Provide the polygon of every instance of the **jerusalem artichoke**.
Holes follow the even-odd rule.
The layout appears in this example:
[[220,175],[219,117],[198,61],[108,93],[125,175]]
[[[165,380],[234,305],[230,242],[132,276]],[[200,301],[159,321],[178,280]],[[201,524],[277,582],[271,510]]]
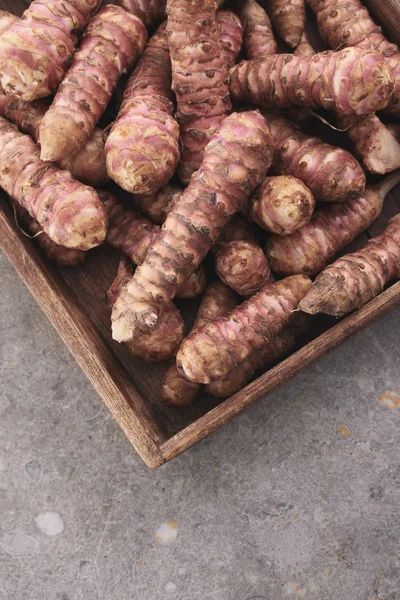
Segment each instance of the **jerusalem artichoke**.
[[17,96],[25,100],[30,101],[47,96],[56,90],[70,64],[78,39],[78,34],[85,26],[101,4],[100,0],[34,0],[21,18],[11,25],[2,35],[0,41],[0,86],[6,94]]
[[[127,206],[119,202],[113,195],[108,192],[102,190],[98,192],[109,214],[109,226],[106,238],[107,243],[113,247],[123,252],[134,264],[139,265],[143,263],[147,254],[148,249],[158,236],[160,232],[160,228],[149,220]],[[206,282],[204,268],[201,266],[185,281],[181,285],[176,295],[181,298],[191,298],[197,296],[205,290]]]
[[279,176],[277,177],[267,177],[251,197],[249,205],[249,215],[253,221],[263,228],[280,235],[288,235],[301,228],[309,222],[313,214],[315,206],[315,200],[310,190],[297,178],[290,176]]
[[264,9],[254,0],[246,0],[241,10],[240,15],[244,31],[244,36],[245,55],[248,60],[268,55],[274,55],[277,51],[277,46],[272,29],[272,25],[268,16]]
[[398,181],[396,173],[375,187],[366,189],[362,197],[342,204],[333,204],[316,212],[310,222],[292,235],[286,236],[271,235],[267,245],[266,252],[272,270],[281,275],[289,275],[297,273],[305,273],[310,276],[318,274],[332,259],[337,253],[371,225],[381,212],[385,196]]
[[[108,177],[105,165],[103,131],[96,128],[92,136],[82,148],[82,149],[75,154],[69,156],[59,162],[60,167],[71,173],[74,178],[88,185],[95,186],[100,186],[107,182]],[[34,141],[40,144],[39,133],[39,129],[44,116],[49,108],[49,102],[45,99],[37,100],[33,102],[29,102],[13,97],[0,94],[0,115],[17,125],[21,131],[30,135]]]
[[230,92],[233,101],[249,101],[257,106],[272,108],[282,108],[296,106],[322,107],[328,110],[338,109],[344,114],[367,114],[386,107],[394,91],[394,81],[388,64],[378,52],[353,48],[349,48],[338,52],[325,52],[310,56],[296,56],[288,54],[281,54],[252,61],[244,61],[230,69]]
[[92,135],[97,122],[102,115],[122,74],[127,73],[143,50],[147,37],[147,32],[141,20],[117,6],[110,5],[101,9],[90,22],[83,36],[81,46],[74,56],[72,64],[61,84],[50,108],[44,116],[40,128],[41,158],[45,160],[58,161],[80,150]]
[[309,36],[307,31],[304,31],[301,36],[299,42],[296,47],[294,51],[294,56],[308,56],[310,57],[317,53],[310,41]]
[[359,196],[364,191],[366,181],[365,174],[359,164],[350,153],[340,148],[326,144],[318,138],[306,135],[287,119],[268,112],[265,116],[270,128],[274,150],[274,158],[271,170],[277,175],[291,175],[301,180],[311,191],[317,201],[330,202],[343,202]]
[[295,315],[292,321],[277,335],[272,337],[269,343],[251,354],[247,360],[232,371],[228,373],[226,377],[212,382],[205,386],[205,390],[214,396],[220,398],[226,398],[234,394],[244,387],[258,370],[265,367],[270,363],[287,354],[304,334],[310,325],[310,318],[306,315],[301,313]]
[[268,0],[269,10],[272,22],[279,35],[289,47],[294,48],[299,44],[303,31],[304,33],[306,19],[305,0]]
[[[196,319],[192,329],[193,330],[203,326],[214,319],[224,316],[237,305],[238,301],[236,294],[228,287],[219,280],[209,285],[202,299]],[[169,404],[176,406],[183,406],[189,404],[194,401],[200,390],[200,384],[190,381],[177,369],[176,362],[169,368],[164,377],[161,393],[162,398]]]
[[176,118],[180,126],[182,147],[181,160],[178,170],[179,176],[185,184],[189,182],[191,176],[200,166],[205,146],[231,108],[228,83],[229,77],[226,56],[220,47],[221,25],[216,16],[217,2],[213,0],[200,0],[195,3],[189,3],[185,0],[167,0],[168,19],[167,29],[172,68],[172,88],[176,94],[177,104]]
[[29,136],[19,133],[15,126],[0,116],[0,185],[7,193],[24,207],[39,223],[47,235],[56,243],[66,247],[87,250],[102,243],[106,235],[107,223],[107,210],[94,190],[73,179],[69,173],[52,164],[41,161],[39,148]]
[[256,111],[235,113],[225,119],[207,146],[201,167],[193,176],[190,183],[167,217],[160,234],[149,250],[143,265],[138,268],[133,279],[124,288],[113,310],[113,337],[118,341],[126,341],[156,327],[158,319],[164,308],[171,300],[182,283],[196,268],[216,241],[227,222],[237,212],[264,177],[271,160],[271,151],[268,127],[262,115]]
[[[138,340],[128,343],[127,346],[131,354],[148,362],[155,362],[164,361],[174,356],[183,338],[184,332],[184,327],[183,320],[177,308],[172,303],[166,312],[163,313],[158,329],[151,335],[144,335]],[[118,273],[116,278],[108,292],[108,299],[112,306],[118,297],[123,286],[129,281],[133,274],[134,270],[134,265],[125,258],[122,258],[118,269]]]
[[364,248],[355,253],[341,257],[319,274],[308,293],[298,307],[303,311],[312,314],[323,313],[339,317],[361,307],[383,291],[386,284],[395,279],[400,279],[400,213],[391,219],[385,230],[381,235],[371,239]]
[[228,68],[232,67],[235,63],[241,49],[243,41],[243,29],[241,21],[236,14],[229,10],[218,10],[216,14],[216,19],[221,28],[219,40],[219,44],[223,51],[225,56],[225,60]]
[[122,188],[134,194],[150,194],[165,185],[173,175],[179,159],[179,126],[172,116],[174,107],[172,102],[171,85],[171,70],[166,25],[162,24],[151,38],[129,80],[125,89],[123,101],[117,117],[106,143],[106,162],[109,175]]
[[384,56],[391,70],[395,84],[394,93],[389,104],[385,110],[385,112],[394,116],[400,116],[400,52],[398,46],[388,41],[383,34],[381,28],[375,24],[366,7],[358,0],[305,0],[315,13],[319,30],[322,37],[332,49],[347,47],[356,47],[361,49],[376,50]]
[[267,284],[273,283],[274,279],[267,260],[260,246],[256,242],[242,241],[233,241],[221,244],[218,248],[215,265],[216,272],[222,281],[242,296],[249,296],[254,294]]
[[0,36],[6,31],[15,23],[19,20],[17,16],[6,11],[0,10]]
[[160,225],[164,222],[167,215],[181,195],[183,190],[177,186],[170,183],[152,194],[135,195],[133,199],[137,207],[154,222]]
[[244,241],[257,242],[257,233],[253,224],[251,223],[240,214],[236,214],[228,223],[218,239],[217,244],[225,242],[239,241]]
[[35,240],[41,249],[51,262],[53,262],[62,267],[69,267],[76,266],[84,262],[87,253],[78,249],[68,248],[59,245],[49,238],[37,221],[21,206],[17,203],[14,204],[18,221],[24,225],[29,233]]
[[291,321],[293,313],[301,299],[305,296],[311,286],[311,282],[307,276],[298,275],[281,280],[274,284],[265,286],[254,296],[230,312],[227,316],[213,321],[191,333],[183,342],[177,354],[177,367],[189,380],[206,384],[217,379],[221,379],[248,359],[252,352],[256,351],[270,343],[272,337],[276,335]]
[[113,0],[112,4],[120,6],[130,13],[141,19],[147,28],[152,28],[158,25],[166,19],[166,0]]

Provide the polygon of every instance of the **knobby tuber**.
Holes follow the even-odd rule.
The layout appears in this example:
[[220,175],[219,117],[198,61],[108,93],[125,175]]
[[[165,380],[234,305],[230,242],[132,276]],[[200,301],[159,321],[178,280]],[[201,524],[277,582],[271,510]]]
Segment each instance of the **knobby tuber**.
[[267,177],[251,197],[249,204],[249,215],[253,221],[263,228],[280,235],[288,235],[301,228],[309,222],[313,214],[315,206],[315,200],[311,191],[298,179],[292,176],[278,176],[276,177]]
[[251,223],[240,214],[236,214],[228,223],[218,239],[218,244],[225,242],[240,241],[238,240],[245,241],[257,242],[257,233],[253,224]]
[[252,353],[269,344],[272,337],[280,333],[285,326],[289,323],[300,301],[306,294],[311,286],[311,280],[302,274],[281,280],[274,284],[265,286],[262,290],[221,319],[214,320],[193,332],[184,340],[177,354],[177,367],[189,380],[206,384],[217,379],[221,379],[248,359]]
[[398,46],[388,41],[383,34],[381,29],[371,18],[367,9],[359,0],[306,0],[315,13],[318,26],[321,36],[332,49],[342,48],[346,46],[364,49],[376,50],[384,56],[391,70],[395,84],[394,94],[385,112],[395,116],[400,116],[400,52]]
[[110,177],[124,189],[135,194],[150,194],[165,185],[173,175],[179,159],[179,127],[172,115],[174,109],[171,90],[171,70],[166,25],[162,24],[151,38],[142,55],[125,88],[123,100],[117,117],[106,143],[106,155],[107,169]]
[[[214,319],[224,316],[238,304],[238,298],[232,289],[221,282],[217,281],[208,286],[201,302],[197,316],[192,329],[193,330],[203,326]],[[178,369],[175,362],[167,371],[164,377],[161,392],[161,396],[166,403],[175,406],[184,406],[189,404],[195,400],[201,388],[200,384],[188,380]]]
[[216,21],[220,24],[221,30],[219,39],[219,43],[224,53],[226,63],[228,68],[232,67],[235,63],[241,49],[243,41],[243,29],[241,21],[236,14],[229,10],[218,10],[216,14]]
[[261,248],[257,243],[248,241],[233,241],[222,243],[218,248],[215,261],[215,268],[218,275],[223,282],[242,296],[249,296],[254,294],[267,284],[273,283],[274,279],[265,255]]
[[305,0],[268,0],[269,11],[272,22],[279,35],[289,47],[294,48],[298,45],[305,28],[306,17]]
[[120,6],[130,13],[141,19],[147,28],[153,28],[166,19],[166,0],[114,0],[110,3]]
[[[127,347],[132,355],[142,359],[147,362],[157,362],[166,360],[175,355],[183,338],[184,332],[184,323],[179,311],[172,303],[166,312],[163,313],[157,331],[150,335],[144,335],[138,340],[128,343]],[[132,277],[134,270],[134,266],[127,258],[123,257],[120,262],[117,276],[108,292],[108,298],[111,305],[113,305],[118,297],[123,287]]]
[[19,20],[17,16],[6,11],[0,10],[0,36],[7,30],[15,23]]
[[344,114],[367,114],[386,107],[394,91],[394,81],[388,64],[378,52],[353,48],[349,48],[338,52],[325,52],[310,56],[297,56],[289,54],[280,54],[251,61],[245,61],[234,66],[230,71],[230,92],[233,101],[248,101],[255,105],[270,108],[283,108],[295,106],[322,107],[328,110],[338,109]]
[[57,244],[45,233],[39,224],[22,206],[15,202],[14,205],[18,221],[18,223],[24,225],[27,231],[35,240],[41,249],[51,262],[53,262],[62,267],[69,267],[76,266],[84,262],[87,253],[79,249],[67,248]]
[[45,160],[58,161],[80,150],[92,135],[97,122],[102,115],[122,74],[129,71],[144,48],[147,38],[147,32],[141,20],[117,6],[110,5],[101,9],[91,21],[85,31],[79,50],[75,53],[72,64],[63,80],[49,109],[44,116],[40,128],[41,158]]
[[154,222],[160,225],[164,222],[167,215],[170,211],[183,192],[182,188],[173,184],[168,184],[152,194],[135,195],[133,199],[137,207]]
[[380,184],[371,188],[367,188],[360,198],[341,204],[329,205],[323,210],[316,211],[314,216],[308,224],[290,236],[283,236],[271,235],[267,245],[266,252],[272,271],[282,275],[289,275],[297,273],[305,273],[310,276],[318,274],[332,259],[338,252],[365,230],[375,221],[382,209],[384,199],[387,194],[398,181],[396,172]]
[[276,54],[277,46],[272,29],[272,25],[268,16],[264,9],[254,0],[246,0],[240,12],[240,18],[242,22],[245,53],[246,59],[251,60],[258,57]]
[[310,57],[316,54],[318,52],[314,48],[310,41],[310,39],[307,31],[304,31],[301,36],[299,42],[294,51],[294,56],[306,56]]
[[56,165],[41,161],[39,148],[28,135],[21,134],[16,127],[0,116],[0,185],[9,195],[23,206],[39,223],[47,235],[56,243],[65,247],[86,250],[103,243],[106,233],[108,220],[106,209],[94,189],[84,185],[73,179],[69,172],[62,170]]
[[176,117],[180,126],[182,147],[181,160],[178,170],[179,176],[184,183],[188,183],[192,174],[200,167],[205,146],[231,108],[228,82],[229,76],[226,56],[220,47],[221,24],[217,19],[217,2],[213,0],[200,0],[194,3],[189,3],[185,0],[167,0],[168,19],[167,28],[172,68],[172,88],[176,94],[177,106]]
[[114,340],[125,341],[157,327],[159,316],[175,295],[182,282],[190,276],[216,241],[229,220],[244,204],[249,196],[262,181],[271,162],[270,134],[264,118],[257,110],[240,113],[234,113],[225,119],[206,147],[201,167],[192,177],[189,185],[166,218],[160,234],[150,248],[143,265],[138,268],[131,282],[126,285],[114,306],[112,318]]
[[[95,186],[100,186],[104,184],[108,181],[108,177],[105,164],[103,131],[96,128],[93,134],[80,151],[67,157],[59,162],[60,167],[71,173],[74,178],[88,185]],[[15,124],[21,131],[30,135],[34,141],[40,144],[40,138],[39,133],[41,122],[49,107],[49,103],[47,99],[43,99],[30,102],[14,97],[0,94],[0,116],[4,117]]]
[[252,353],[249,358],[235,369],[227,374],[225,378],[210,383],[204,388],[207,392],[218,398],[226,398],[236,393],[248,383],[256,372],[261,369],[266,367],[271,362],[288,354],[293,347],[301,338],[310,326],[311,320],[309,316],[301,313],[294,316],[292,321],[277,335],[272,337],[267,345]]
[[100,0],[34,0],[21,18],[11,25],[2,35],[0,41],[0,85],[7,94],[17,96],[29,101],[47,96],[56,90],[70,64],[78,39],[78,34],[86,25],[101,4]]
[[328,202],[343,202],[360,196],[365,187],[366,180],[364,171],[350,153],[340,148],[325,143],[318,138],[307,135],[287,119],[272,113],[266,113],[267,122],[270,128],[274,150],[274,156],[271,170],[277,175],[291,175],[301,180],[311,191],[317,201]]
[[[119,202],[114,195],[106,191],[101,190],[98,193],[107,209],[109,216],[109,225],[106,240],[110,245],[124,253],[135,265],[143,264],[149,248],[160,233],[160,228],[152,222],[127,206]],[[176,295],[182,298],[191,298],[197,296],[205,290],[206,282],[204,269],[201,265],[188,279],[182,283]]]

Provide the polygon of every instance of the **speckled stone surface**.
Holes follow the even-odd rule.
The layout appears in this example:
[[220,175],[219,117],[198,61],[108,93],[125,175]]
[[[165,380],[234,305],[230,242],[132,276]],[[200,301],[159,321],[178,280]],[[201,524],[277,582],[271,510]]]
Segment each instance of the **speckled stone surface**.
[[0,600],[232,600],[275,600],[301,598],[308,600],[399,600],[400,594],[400,311],[394,312],[356,337],[181,457],[153,472],[140,460],[4,256],[0,255]]

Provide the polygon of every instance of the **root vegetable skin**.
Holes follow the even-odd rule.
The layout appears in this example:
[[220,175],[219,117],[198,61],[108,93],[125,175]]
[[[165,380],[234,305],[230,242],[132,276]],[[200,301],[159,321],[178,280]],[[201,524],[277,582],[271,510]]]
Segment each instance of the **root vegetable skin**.
[[171,91],[171,67],[166,29],[164,22],[150,39],[136,67],[128,81],[119,113],[106,142],[106,160],[109,176],[124,189],[134,194],[151,194],[166,184],[173,175],[179,159],[179,127],[172,115],[174,108]]
[[45,232],[55,243],[66,247],[87,250],[104,242],[108,222],[107,212],[95,190],[73,179],[69,173],[52,164],[41,161],[39,148],[29,136],[19,133],[15,126],[0,116],[0,185],[9,195],[23,206],[39,223]]
[[115,0],[111,3],[120,6],[130,13],[141,19],[147,28],[152,28],[166,19],[166,0]]
[[0,85],[6,93],[30,101],[47,96],[56,90],[70,63],[78,40],[77,35],[84,27],[101,4],[101,0],[65,0],[61,3],[57,0],[35,0],[24,13],[22,18],[18,20],[1,35],[0,46]]
[[124,289],[114,307],[112,318],[114,339],[121,341],[128,340],[154,328],[162,311],[175,295],[178,288],[196,268],[216,241],[229,220],[244,204],[249,196],[265,175],[271,160],[270,136],[265,120],[259,112],[253,111],[233,114],[226,118],[206,148],[201,168],[193,175],[190,184],[167,217],[160,235],[150,249],[142,266],[138,268],[133,279]]
[[19,20],[17,16],[6,11],[0,10],[0,36],[15,23]]
[[337,253],[373,223],[382,210],[384,195],[388,191],[383,184],[381,188],[376,190],[367,188],[361,197],[343,204],[330,205],[324,210],[317,211],[311,221],[304,227],[289,236],[271,236],[267,245],[266,252],[271,268],[274,272],[284,276],[299,273],[304,273],[311,276],[318,274],[332,259]]
[[364,171],[350,153],[340,148],[326,144],[318,138],[308,136],[287,119],[268,112],[266,116],[271,132],[274,149],[274,158],[271,170],[277,175],[291,175],[301,180],[311,191],[317,201],[328,202],[345,202],[361,195],[365,187],[366,180]]
[[[157,331],[152,335],[144,335],[137,341],[126,344],[131,354],[147,362],[158,362],[166,360],[174,356],[183,338],[184,332],[184,325],[183,320],[177,308],[172,303],[168,310],[163,314]],[[113,304],[118,296],[122,288],[129,280],[133,276],[134,266],[124,257],[120,263],[117,276],[108,293],[109,302]]]
[[142,51],[147,40],[147,32],[141,20],[119,7],[110,5],[103,8],[90,22],[85,32],[79,50],[75,53],[72,64],[60,86],[50,108],[46,113],[40,127],[41,157],[44,160],[58,161],[81,149],[92,135],[97,122],[102,115],[122,74],[129,71]]
[[[203,297],[195,322],[193,326],[193,330],[203,326],[212,320],[224,316],[238,304],[238,298],[234,292],[227,286],[221,282],[217,281],[209,285]],[[164,378],[161,391],[161,397],[167,403],[174,406],[184,406],[193,402],[196,398],[200,390],[200,384],[188,380],[177,368],[175,362],[167,371]]]
[[229,221],[222,233],[218,241],[218,244],[223,242],[242,241],[257,242],[257,234],[254,226],[249,221],[239,214],[237,214]]
[[154,222],[160,225],[165,221],[167,215],[171,210],[182,194],[183,190],[179,187],[172,184],[168,184],[155,193],[146,195],[138,195],[134,196],[134,201],[139,210],[149,217]]
[[226,317],[215,320],[192,333],[185,339],[177,354],[177,367],[189,380],[206,384],[224,377],[231,371],[246,361],[253,352],[270,343],[272,337],[279,334],[284,327],[289,323],[300,301],[306,294],[311,286],[311,281],[305,276],[301,275],[285,279],[269,286],[265,286],[260,292],[229,313]]
[[14,204],[19,222],[25,226],[30,235],[34,237],[37,244],[50,261],[55,263],[61,267],[72,267],[83,263],[86,257],[86,253],[81,250],[66,248],[57,244],[49,238],[47,234],[44,233],[42,228],[36,220],[30,216],[28,212],[16,203]]
[[306,56],[311,57],[317,53],[311,43],[309,39],[308,35],[306,31],[304,31],[301,36],[299,42],[294,51],[294,56]]
[[241,10],[240,15],[244,30],[244,42],[246,59],[251,60],[258,57],[277,54],[277,46],[272,29],[271,21],[263,8],[254,0],[246,0]]
[[[95,186],[100,186],[104,184],[108,181],[108,176],[106,172],[104,150],[103,131],[96,128],[92,136],[87,142],[81,150],[59,162],[60,167],[70,172],[74,178],[88,185]],[[40,144],[40,126],[45,115],[49,107],[49,102],[45,99],[29,102],[10,96],[0,95],[0,115],[6,118],[15,124],[21,131],[30,135],[36,142]]]
[[216,21],[220,24],[221,30],[219,42],[220,46],[223,50],[228,68],[234,65],[241,49],[243,41],[243,29],[241,21],[236,14],[229,10],[218,10],[216,14]]
[[272,21],[279,35],[289,47],[294,48],[299,44],[302,35],[304,31],[306,19],[305,0],[269,0],[269,10]]
[[254,242],[242,241],[234,241],[221,244],[217,253],[215,266],[217,274],[224,283],[233,289],[239,294],[243,296],[249,296],[254,294],[264,286],[273,283],[275,280],[272,274],[267,260],[260,246]]
[[312,8],[316,16],[319,30],[322,37],[332,49],[342,48],[346,46],[378,51],[384,56],[391,70],[395,83],[395,92],[390,103],[385,112],[394,116],[400,116],[400,54],[398,46],[388,41],[383,34],[381,29],[371,18],[367,9],[359,0],[307,0],[308,5]]
[[255,373],[262,368],[264,368],[271,362],[288,354],[293,347],[307,330],[311,323],[311,318],[303,314],[297,314],[291,323],[281,331],[281,333],[271,338],[269,344],[251,354],[249,359],[227,375],[226,378],[212,382],[205,387],[205,391],[219,398],[227,398],[242,389],[252,378]]
[[229,78],[226,52],[222,51],[220,43],[221,33],[221,25],[216,16],[217,4],[215,0],[202,0],[190,4],[185,0],[168,0],[167,5],[168,18],[167,29],[172,68],[172,88],[176,95],[177,105],[176,117],[180,125],[182,147],[181,160],[178,170],[180,178],[185,184],[189,182],[191,176],[200,166],[204,149],[210,139],[224,118],[232,110],[228,84]]
[[230,92],[233,101],[248,101],[255,105],[270,108],[282,108],[295,106],[320,107],[330,110],[338,109],[344,114],[368,114],[386,107],[394,91],[394,82],[389,66],[378,52],[353,48],[349,48],[338,52],[325,52],[310,56],[296,56],[288,54],[281,54],[252,61],[245,61],[233,67],[230,71]]
[[251,198],[249,214],[252,220],[261,227],[279,235],[289,235],[307,224],[310,220],[313,214],[315,206],[315,200],[310,190],[297,178],[290,176],[280,176],[276,177],[267,177]]
[[300,304],[300,310],[311,314],[324,313],[339,317],[359,308],[371,300],[383,291],[385,285],[396,279],[400,279],[400,213],[392,218],[384,232],[380,235],[370,240],[364,248],[357,252],[342,257],[329,266],[318,276],[311,289]]
[[[107,209],[109,216],[109,225],[106,240],[111,246],[123,252],[135,265],[139,265],[143,263],[145,259],[149,248],[160,234],[160,228],[152,222],[127,206],[121,203],[111,194],[105,191],[99,191],[99,195]],[[191,298],[198,295],[204,291],[206,284],[205,273],[203,268],[199,267],[190,277],[189,279],[183,282],[176,295],[183,298]]]

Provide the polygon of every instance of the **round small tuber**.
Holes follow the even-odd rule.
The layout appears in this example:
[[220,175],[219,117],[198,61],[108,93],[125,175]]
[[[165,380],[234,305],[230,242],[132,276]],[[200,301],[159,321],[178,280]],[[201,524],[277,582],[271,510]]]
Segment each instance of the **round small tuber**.
[[269,265],[264,253],[259,245],[255,242],[243,241],[233,241],[221,244],[217,251],[215,267],[218,275],[223,282],[242,296],[250,296],[256,293],[262,286],[273,282],[274,278],[271,273]]

